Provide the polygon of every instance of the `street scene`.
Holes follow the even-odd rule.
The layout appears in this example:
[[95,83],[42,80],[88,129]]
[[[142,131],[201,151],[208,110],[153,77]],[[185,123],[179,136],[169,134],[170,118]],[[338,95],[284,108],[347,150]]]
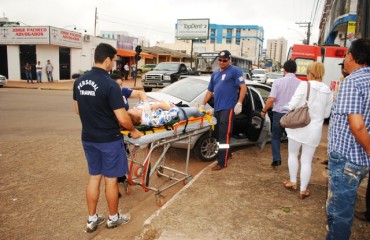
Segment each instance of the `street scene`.
[[164,0],[142,3],[126,3],[107,1],[74,2],[66,0],[63,5],[37,0],[31,3],[21,0],[24,11],[9,3],[4,3],[3,15],[0,19],[0,153],[0,205],[3,222],[0,226],[0,236],[4,239],[114,239],[142,240],[197,239],[370,239],[370,192],[368,188],[370,160],[370,85],[370,0],[295,0],[230,3],[219,1],[190,1],[185,4]]

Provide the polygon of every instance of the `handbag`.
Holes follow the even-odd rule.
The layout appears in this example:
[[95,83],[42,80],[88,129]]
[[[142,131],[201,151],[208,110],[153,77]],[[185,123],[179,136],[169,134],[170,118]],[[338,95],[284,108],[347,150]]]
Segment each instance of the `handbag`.
[[290,129],[301,128],[307,126],[311,121],[311,119],[309,113],[309,109],[307,103],[309,98],[310,90],[310,84],[311,83],[307,82],[307,89],[306,100],[305,104],[301,107],[288,111],[280,120],[280,125],[284,128],[292,128]]

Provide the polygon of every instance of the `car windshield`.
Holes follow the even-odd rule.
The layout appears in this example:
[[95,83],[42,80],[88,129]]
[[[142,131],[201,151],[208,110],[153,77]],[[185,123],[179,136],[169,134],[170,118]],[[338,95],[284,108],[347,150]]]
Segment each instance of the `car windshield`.
[[269,78],[272,79],[276,79],[284,77],[283,76],[283,74],[279,73],[269,73]]
[[178,69],[179,64],[177,63],[170,63],[162,62],[164,63],[159,63],[155,68],[155,70],[162,71],[177,71]]
[[190,78],[185,78],[166,87],[160,90],[159,92],[165,93],[171,96],[177,97],[178,98],[187,102],[191,102],[203,92],[207,89],[208,85],[208,82],[194,78],[188,77]]
[[252,73],[255,74],[265,74],[267,73],[263,70],[252,70]]

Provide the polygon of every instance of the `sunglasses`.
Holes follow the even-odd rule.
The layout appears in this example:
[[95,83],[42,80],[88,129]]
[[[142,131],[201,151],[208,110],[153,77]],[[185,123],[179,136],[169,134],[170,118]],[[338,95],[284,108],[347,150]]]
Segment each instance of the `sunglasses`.
[[229,59],[218,59],[219,62],[224,62],[224,63],[229,61]]

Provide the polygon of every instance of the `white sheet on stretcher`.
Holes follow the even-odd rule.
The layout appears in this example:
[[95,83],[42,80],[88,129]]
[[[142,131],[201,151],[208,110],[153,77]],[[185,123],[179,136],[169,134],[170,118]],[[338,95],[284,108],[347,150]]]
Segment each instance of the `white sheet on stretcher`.
[[[176,131],[171,129],[172,130],[165,130],[158,132],[147,134],[137,139],[135,139],[129,138],[126,134],[124,137],[124,141],[132,144],[139,145],[146,145],[153,142],[154,141],[171,137],[181,134],[183,134],[183,131],[185,127],[186,126],[182,125],[177,127]],[[190,132],[205,128],[210,128],[210,126],[215,125],[217,122],[216,118],[212,117],[212,123],[211,123],[205,118],[204,118],[202,126],[200,125],[200,121],[193,122],[189,122],[186,128],[185,132]]]

